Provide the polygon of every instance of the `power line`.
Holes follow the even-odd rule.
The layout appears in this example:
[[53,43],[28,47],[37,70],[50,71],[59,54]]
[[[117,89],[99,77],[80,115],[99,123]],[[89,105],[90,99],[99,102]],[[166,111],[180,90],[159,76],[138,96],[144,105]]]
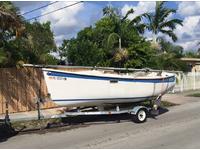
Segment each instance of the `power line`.
[[66,6],[64,7],[62,7],[53,11],[51,11],[41,15],[39,15],[35,17],[27,19],[27,21],[28,21],[42,17],[55,12],[69,7],[76,5],[83,2],[84,1],[80,1]]
[[22,14],[23,15],[25,15],[33,12],[46,7],[56,3],[59,1],[55,1],[55,2],[50,3],[46,5],[42,6],[38,8],[36,8],[30,11],[28,11]]

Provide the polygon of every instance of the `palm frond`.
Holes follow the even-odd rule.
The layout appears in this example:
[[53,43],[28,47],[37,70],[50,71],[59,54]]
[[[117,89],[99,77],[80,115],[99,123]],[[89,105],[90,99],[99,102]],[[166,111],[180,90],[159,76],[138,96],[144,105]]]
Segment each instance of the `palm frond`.
[[122,19],[122,22],[127,19],[129,15],[134,13],[134,10],[132,9],[130,9]]
[[171,37],[174,42],[177,41],[177,37],[172,30],[160,30],[160,32],[166,34],[170,37]]
[[174,9],[164,8],[161,13],[160,22],[164,21],[170,14],[176,13],[176,10]]
[[156,28],[157,28],[160,21],[160,18],[162,14],[161,15],[163,7],[163,6],[165,2],[163,1],[156,1],[155,14],[155,15],[153,19],[153,23],[155,27]]
[[144,13],[140,15],[135,17],[136,18],[132,19],[128,25],[128,27],[131,27],[135,29],[138,33],[143,34],[145,30],[147,27],[148,26],[144,23],[141,23],[142,19],[145,18],[149,17],[150,19],[150,14],[148,13]]
[[166,1],[157,1],[156,3],[155,12],[150,14],[145,15],[145,18],[147,18],[148,22],[146,25],[146,28],[150,31],[152,31],[154,35],[156,35],[160,32],[166,34],[171,37],[173,41],[176,41],[177,39],[176,35],[173,32],[173,31],[176,27],[176,25],[183,25],[182,23],[183,21],[179,19],[172,19],[170,20],[166,18],[171,14],[175,13],[177,11],[174,9],[167,8],[164,6],[165,2]]
[[176,25],[184,25],[182,23],[183,21],[179,19],[173,19],[165,22],[163,22],[160,24],[160,28],[163,29],[165,27],[167,27],[173,30],[176,28]]
[[139,24],[137,23],[141,22],[142,18],[142,16],[136,16],[134,19],[133,18],[129,24],[134,25],[135,24]]
[[140,24],[135,26],[136,30],[137,31],[141,34],[144,34],[145,29],[147,28],[146,24]]

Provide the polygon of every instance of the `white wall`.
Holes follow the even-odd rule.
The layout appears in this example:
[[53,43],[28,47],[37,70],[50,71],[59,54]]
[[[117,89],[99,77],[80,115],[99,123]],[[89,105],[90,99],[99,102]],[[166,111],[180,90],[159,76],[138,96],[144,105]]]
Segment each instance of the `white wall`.
[[188,90],[195,90],[200,89],[200,72],[190,72],[186,73],[177,73],[177,83],[174,89],[174,92],[182,92]]

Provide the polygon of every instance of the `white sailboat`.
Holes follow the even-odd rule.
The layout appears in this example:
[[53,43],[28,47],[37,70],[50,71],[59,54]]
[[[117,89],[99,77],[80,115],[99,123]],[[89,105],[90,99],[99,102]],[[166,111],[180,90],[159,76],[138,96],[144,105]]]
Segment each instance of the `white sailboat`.
[[134,102],[149,100],[164,94],[170,90],[175,86],[176,80],[175,75],[171,73],[163,72],[162,73],[152,72],[144,73],[140,75],[132,73],[127,74],[107,73],[103,71],[93,70],[74,72],[43,68],[42,69],[47,86],[48,91],[50,94],[51,98],[56,104],[64,106],[77,106],[75,107],[84,106],[96,106],[104,104],[108,104]]

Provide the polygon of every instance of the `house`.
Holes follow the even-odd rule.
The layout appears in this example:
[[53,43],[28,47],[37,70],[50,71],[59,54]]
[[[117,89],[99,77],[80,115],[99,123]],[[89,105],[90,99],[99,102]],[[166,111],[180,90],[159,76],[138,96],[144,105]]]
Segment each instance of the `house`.
[[181,58],[182,61],[187,62],[185,63],[189,65],[188,66],[189,70],[187,71],[192,72],[200,72],[200,58]]

